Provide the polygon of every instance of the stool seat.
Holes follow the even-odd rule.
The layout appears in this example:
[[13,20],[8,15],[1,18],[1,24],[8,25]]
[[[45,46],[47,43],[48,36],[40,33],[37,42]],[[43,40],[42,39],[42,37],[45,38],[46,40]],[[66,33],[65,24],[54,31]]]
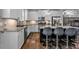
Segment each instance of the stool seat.
[[54,34],[60,36],[58,35],[63,35],[64,33],[64,29],[60,27],[59,27],[54,30]]
[[52,35],[52,29],[49,27],[47,27],[43,29],[43,33],[44,35],[48,35],[48,36]]
[[79,29],[76,30],[76,35],[79,35]]
[[76,29],[74,28],[68,28],[67,30],[66,28],[65,34],[68,36],[74,36],[76,33]]

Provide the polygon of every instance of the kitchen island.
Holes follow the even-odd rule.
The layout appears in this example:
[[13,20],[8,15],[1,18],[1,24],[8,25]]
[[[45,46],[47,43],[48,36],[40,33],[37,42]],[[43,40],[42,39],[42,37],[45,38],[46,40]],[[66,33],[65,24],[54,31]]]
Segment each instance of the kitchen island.
[[[24,29],[25,27],[16,27],[15,29],[4,29],[3,28],[0,30],[0,49],[18,49],[21,48],[24,42]],[[3,29],[3,30],[2,29]]]

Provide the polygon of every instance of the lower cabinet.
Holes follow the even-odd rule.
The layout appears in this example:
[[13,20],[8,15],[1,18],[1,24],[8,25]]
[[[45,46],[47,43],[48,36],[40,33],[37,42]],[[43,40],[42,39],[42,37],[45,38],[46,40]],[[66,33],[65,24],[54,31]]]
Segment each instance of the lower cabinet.
[[18,48],[21,48],[24,42],[24,30],[21,30],[18,34]]
[[0,33],[1,34],[0,38],[1,36],[0,41],[0,49],[17,49],[21,48],[22,44],[23,46],[24,40],[24,30],[22,30],[18,32],[8,32]]

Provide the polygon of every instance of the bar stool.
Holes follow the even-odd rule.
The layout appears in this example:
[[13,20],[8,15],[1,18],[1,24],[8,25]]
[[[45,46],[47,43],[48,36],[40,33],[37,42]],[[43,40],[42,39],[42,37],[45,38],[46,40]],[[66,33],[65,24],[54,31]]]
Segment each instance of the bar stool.
[[52,29],[49,27],[45,27],[47,28],[44,28],[42,33],[46,36],[46,48],[48,48],[48,36],[52,35]]
[[76,49],[79,49],[79,29],[76,29],[76,43],[75,46],[76,44]]
[[69,36],[74,36],[76,33],[76,29],[74,28],[69,28],[65,30],[65,33],[67,37],[66,36],[67,40],[66,43],[66,47],[69,48]]
[[56,28],[55,27],[54,33],[56,36],[56,48],[60,48],[58,46],[59,39],[58,41],[58,36],[60,36],[64,34],[64,29],[60,27]]

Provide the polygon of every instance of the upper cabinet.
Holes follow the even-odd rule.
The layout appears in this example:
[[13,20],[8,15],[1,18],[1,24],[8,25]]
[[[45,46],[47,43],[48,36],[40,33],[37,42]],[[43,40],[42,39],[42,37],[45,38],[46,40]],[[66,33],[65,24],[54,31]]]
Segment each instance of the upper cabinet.
[[20,21],[27,20],[27,10],[21,9],[0,9],[0,17],[5,18],[14,18],[19,20]]
[[21,9],[10,9],[10,18],[15,18],[21,21],[25,20],[23,18],[23,12],[25,12]]
[[21,21],[27,20],[27,9],[11,9],[10,12],[10,17],[12,18],[16,18],[20,20]]
[[21,17],[24,17],[24,20],[27,20],[28,18],[28,11],[29,10],[25,9],[21,12],[25,14]]
[[1,17],[6,18],[10,18],[10,9],[2,9]]
[[12,18],[21,19],[22,17],[21,18],[22,12],[20,9],[10,9],[10,18]]

